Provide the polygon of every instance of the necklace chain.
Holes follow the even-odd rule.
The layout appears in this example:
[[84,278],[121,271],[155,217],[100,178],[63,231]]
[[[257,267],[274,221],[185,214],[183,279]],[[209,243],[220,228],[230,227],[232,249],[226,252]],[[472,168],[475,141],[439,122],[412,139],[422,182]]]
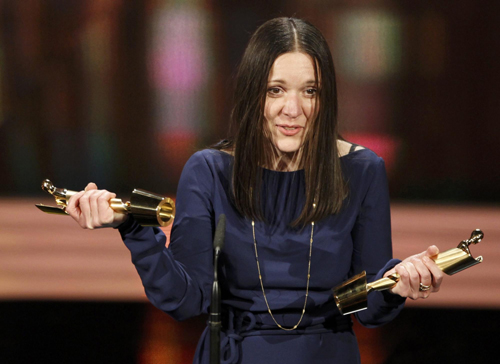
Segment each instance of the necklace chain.
[[[309,248],[309,252],[308,269],[306,291],[305,298],[303,307],[302,312],[300,318],[296,324],[292,328],[284,327],[278,323],[273,314],[270,308],[265,291],[262,278],[258,256],[257,246],[255,234],[255,224],[253,219],[252,222],[252,229],[254,245],[256,261],[259,277],[259,279],[264,299],[269,313],[271,317],[277,326],[281,329],[287,331],[292,331],[296,329],[300,324],[302,320],[305,313],[308,298],[310,278],[311,260],[312,248],[313,244],[314,228],[314,222],[311,222],[311,231]],[[313,206],[315,207],[315,203]]]

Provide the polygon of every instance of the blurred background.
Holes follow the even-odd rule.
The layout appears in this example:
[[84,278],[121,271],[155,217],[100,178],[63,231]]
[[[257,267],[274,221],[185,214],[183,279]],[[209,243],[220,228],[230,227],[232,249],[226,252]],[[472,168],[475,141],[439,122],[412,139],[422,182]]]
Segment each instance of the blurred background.
[[423,302],[410,302],[398,319],[386,326],[372,331],[356,326],[364,363],[439,362],[470,362],[495,363],[494,348],[484,342],[483,337],[500,339],[497,329],[500,317],[500,256],[494,246],[500,237],[500,179],[498,146],[500,139],[500,69],[497,58],[500,53],[500,11],[496,0],[431,1],[377,0],[0,0],[0,363],[190,363],[205,317],[177,323],[148,304],[129,256],[116,231],[82,231],[66,218],[42,214],[32,205],[38,202],[54,204],[40,188],[41,181],[49,177],[57,187],[81,190],[90,180],[128,200],[132,188],[142,188],[174,197],[181,169],[190,155],[226,136],[236,67],[251,33],[263,22],[277,16],[295,16],[309,20],[319,28],[330,43],[337,71],[341,128],[344,138],[372,149],[386,160],[392,198],[394,255],[401,258],[424,250],[431,242],[444,250],[453,248],[476,228],[485,230],[484,242],[471,248],[473,255],[484,255],[485,263],[445,280],[442,291]]

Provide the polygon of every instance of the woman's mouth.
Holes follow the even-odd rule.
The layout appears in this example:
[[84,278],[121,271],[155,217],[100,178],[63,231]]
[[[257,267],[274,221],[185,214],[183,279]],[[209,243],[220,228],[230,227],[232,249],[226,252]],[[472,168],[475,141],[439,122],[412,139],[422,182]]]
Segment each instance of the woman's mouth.
[[299,133],[303,128],[302,126],[298,126],[280,125],[276,125],[281,133],[286,136],[293,136]]

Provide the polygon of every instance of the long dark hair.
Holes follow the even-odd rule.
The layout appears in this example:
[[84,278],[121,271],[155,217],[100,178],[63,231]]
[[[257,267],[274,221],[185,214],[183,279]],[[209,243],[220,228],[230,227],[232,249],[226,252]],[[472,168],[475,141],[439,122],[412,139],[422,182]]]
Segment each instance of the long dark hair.
[[300,165],[304,167],[306,196],[305,204],[301,213],[291,226],[302,226],[313,221],[317,221],[340,210],[344,199],[347,195],[347,186],[343,178],[337,146],[338,133],[337,128],[337,96],[334,65],[327,42],[319,30],[307,21],[299,19],[282,17],[269,20],[258,28],[251,38],[245,51],[236,76],[235,102],[231,117],[234,138],[222,142],[216,145],[217,149],[234,150],[233,185],[234,203],[243,216],[259,220],[263,219],[260,196],[262,175],[262,166],[269,166],[270,148],[271,142],[266,132],[264,109],[269,74],[276,58],[285,53],[297,51],[307,54],[313,58],[318,86],[315,117],[310,123],[302,147]]

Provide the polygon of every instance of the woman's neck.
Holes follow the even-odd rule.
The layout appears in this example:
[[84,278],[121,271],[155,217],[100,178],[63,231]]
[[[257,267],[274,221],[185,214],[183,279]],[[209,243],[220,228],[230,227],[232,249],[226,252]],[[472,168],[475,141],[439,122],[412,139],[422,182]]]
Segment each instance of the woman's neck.
[[296,171],[302,168],[302,147],[299,150],[291,153],[287,153],[276,151],[274,158],[271,159],[271,164],[270,169],[277,171],[285,172]]

